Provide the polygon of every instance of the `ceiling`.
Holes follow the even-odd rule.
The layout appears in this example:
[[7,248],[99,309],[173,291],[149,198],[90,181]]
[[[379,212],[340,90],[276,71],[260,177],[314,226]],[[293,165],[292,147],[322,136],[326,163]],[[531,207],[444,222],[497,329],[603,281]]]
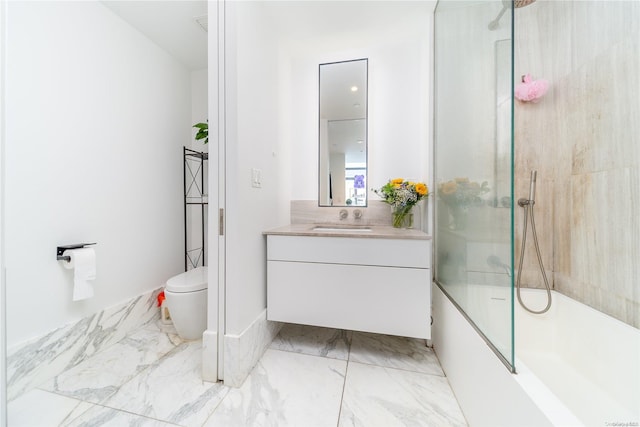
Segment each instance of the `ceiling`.
[[325,64],[320,64],[320,117],[329,120],[341,120],[366,118],[367,108],[367,60],[363,59]]
[[161,48],[166,51],[191,71],[207,68],[207,33],[196,20],[207,16],[207,1],[190,1],[186,0],[162,1],[145,0],[141,1],[103,0],[102,4],[150,39]]
[[[305,50],[309,49],[309,44],[333,42],[342,49],[342,38],[345,32],[349,32],[350,39],[354,40],[358,33],[363,34],[370,40],[372,32],[382,39],[388,38],[390,32],[395,36],[404,31],[412,31],[416,26],[414,22],[424,21],[425,4],[432,11],[437,2],[431,0],[417,1],[320,1],[299,0],[295,1],[265,1],[263,10],[266,19],[272,19],[281,33],[287,34],[288,42],[292,44],[299,44],[300,49]],[[101,3],[146,36],[192,71],[207,68],[207,34],[198,24],[194,18],[207,16],[207,1],[175,0],[102,0]]]

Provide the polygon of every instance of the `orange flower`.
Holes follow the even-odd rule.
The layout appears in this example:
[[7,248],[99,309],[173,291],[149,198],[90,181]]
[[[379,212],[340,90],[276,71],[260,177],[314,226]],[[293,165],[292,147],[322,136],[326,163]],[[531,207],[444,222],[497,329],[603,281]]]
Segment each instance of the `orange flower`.
[[441,192],[444,194],[452,194],[456,192],[458,186],[456,182],[454,181],[449,181],[441,185]]
[[428,191],[428,187],[423,183],[418,183],[416,184],[415,185],[415,189],[418,194],[422,196],[426,195]]
[[397,178],[392,180],[391,179],[391,184],[395,187],[400,187],[404,180],[403,178]]

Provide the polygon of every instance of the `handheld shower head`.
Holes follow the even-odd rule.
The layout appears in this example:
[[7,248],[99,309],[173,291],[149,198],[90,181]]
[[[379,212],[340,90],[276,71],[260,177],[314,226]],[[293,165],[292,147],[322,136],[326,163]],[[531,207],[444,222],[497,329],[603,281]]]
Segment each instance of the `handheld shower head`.
[[529,202],[533,204],[535,200],[536,181],[537,175],[537,170],[531,170],[530,183]]

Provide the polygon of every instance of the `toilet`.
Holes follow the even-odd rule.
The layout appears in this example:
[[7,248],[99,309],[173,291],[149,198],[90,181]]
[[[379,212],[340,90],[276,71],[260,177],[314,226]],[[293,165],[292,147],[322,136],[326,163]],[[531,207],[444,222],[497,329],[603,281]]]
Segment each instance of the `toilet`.
[[208,282],[208,270],[206,266],[202,266],[177,275],[167,280],[164,290],[168,309],[175,328],[178,334],[182,339],[189,340],[201,339],[203,333],[206,329],[207,325],[207,304]]

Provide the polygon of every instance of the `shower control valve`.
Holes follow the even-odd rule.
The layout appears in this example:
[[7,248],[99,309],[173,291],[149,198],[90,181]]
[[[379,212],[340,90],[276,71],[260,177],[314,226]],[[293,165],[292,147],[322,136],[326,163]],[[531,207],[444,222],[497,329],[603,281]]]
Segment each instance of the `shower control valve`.
[[535,202],[536,201],[527,199],[523,198],[520,198],[517,203],[520,207],[524,207],[529,205],[533,205]]

